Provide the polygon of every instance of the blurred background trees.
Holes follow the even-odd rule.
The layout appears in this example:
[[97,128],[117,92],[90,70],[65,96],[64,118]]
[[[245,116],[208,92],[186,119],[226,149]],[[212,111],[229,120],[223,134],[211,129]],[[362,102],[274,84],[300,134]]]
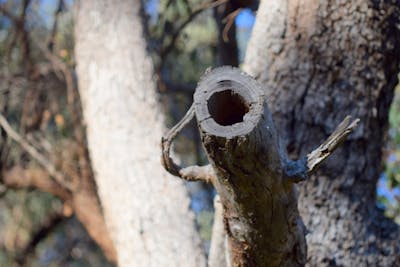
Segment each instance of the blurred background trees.
[[[0,0],[0,112],[23,141],[17,142],[4,129],[0,130],[0,266],[113,266],[114,250],[107,246],[109,236],[99,238],[95,229],[87,227],[94,221],[101,221],[101,209],[96,196],[92,172],[89,162],[74,69],[76,63],[73,51],[74,45],[73,0]],[[197,0],[146,0],[145,11],[148,38],[148,47],[155,65],[160,101],[167,115],[166,127],[173,126],[189,107],[197,81],[208,67],[227,64],[241,65],[257,7],[257,2],[243,6],[228,6]],[[385,214],[400,223],[400,90],[398,86],[390,113],[390,127],[382,175],[377,188],[378,206],[385,210]],[[198,183],[187,184],[192,199],[191,203],[205,248],[209,246],[213,216],[212,200],[215,193],[210,186]],[[185,165],[205,163],[205,159],[194,122],[178,139],[175,149]],[[69,188],[77,186],[90,193],[89,206],[81,205],[81,200],[72,196]],[[99,222],[100,231],[105,222]]]

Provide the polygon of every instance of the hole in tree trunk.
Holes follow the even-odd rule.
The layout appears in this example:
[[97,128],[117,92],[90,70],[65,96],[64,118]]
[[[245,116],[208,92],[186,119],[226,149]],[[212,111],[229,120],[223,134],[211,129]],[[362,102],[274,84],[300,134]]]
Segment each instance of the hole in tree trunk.
[[208,109],[211,116],[215,121],[217,123],[224,126],[233,125],[233,124],[243,122],[243,118],[245,114],[249,111],[249,106],[243,98],[239,94],[235,93],[231,90],[225,90],[213,94],[208,101]]

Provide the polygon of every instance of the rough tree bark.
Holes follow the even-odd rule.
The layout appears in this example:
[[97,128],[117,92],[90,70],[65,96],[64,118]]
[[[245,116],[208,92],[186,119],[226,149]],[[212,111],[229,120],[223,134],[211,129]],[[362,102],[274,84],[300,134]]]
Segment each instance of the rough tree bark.
[[286,161],[285,152],[281,150],[277,133],[267,106],[262,88],[249,76],[242,74],[239,70],[225,67],[213,71],[202,78],[194,96],[194,101],[196,116],[202,136],[202,141],[209,159],[217,174],[214,183],[224,209],[224,223],[228,238],[231,262],[232,266],[296,266],[305,261],[305,232],[298,213],[296,197],[293,182],[284,177]]
[[400,60],[399,1],[293,1],[261,0],[256,22],[247,52],[244,69],[259,80],[264,86],[270,109],[278,128],[283,135],[290,154],[295,157],[304,155],[327,135],[347,113],[360,118],[360,125],[350,139],[320,170],[302,185],[300,192],[299,209],[304,222],[309,232],[307,236],[309,266],[400,266],[400,230],[394,223],[386,219],[376,207],[376,184],[381,170],[382,150],[387,129],[387,115],[398,73]]
[[158,106],[153,76],[153,67],[147,54],[145,40],[142,35],[142,29],[140,13],[141,7],[140,1],[135,0],[125,1],[100,1],[86,0],[76,2],[75,26],[77,69],[79,80],[79,87],[87,130],[88,144],[100,198],[103,206],[107,225],[117,249],[119,266],[205,266],[205,259],[200,248],[200,240],[195,230],[192,214],[189,210],[189,200],[182,182],[170,177],[162,169],[159,162],[159,139],[163,131],[163,113]]

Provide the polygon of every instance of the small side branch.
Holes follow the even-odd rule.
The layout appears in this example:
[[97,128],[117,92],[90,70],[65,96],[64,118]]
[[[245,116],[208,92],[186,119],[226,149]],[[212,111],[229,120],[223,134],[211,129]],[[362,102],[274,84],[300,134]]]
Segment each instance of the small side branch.
[[359,119],[352,120],[351,116],[347,116],[338,126],[333,133],[329,136],[327,140],[316,149],[311,152],[311,153],[307,155],[307,164],[308,172],[311,173],[329,156],[330,156],[335,149],[340,145],[353,130],[357,126]]
[[0,112],[0,125],[11,139],[18,143],[26,152],[28,152],[31,157],[38,161],[39,164],[43,166],[46,170],[59,184],[72,192],[74,191],[73,187],[68,183],[64,175],[56,169],[49,159],[44,156],[35,148],[31,145],[20,135],[13,129],[4,116]]
[[297,182],[304,181],[309,175],[313,173],[324,160],[330,156],[333,152],[346,138],[354,129],[358,125],[359,119],[352,120],[352,116],[346,116],[346,118],[340,123],[332,134],[328,138],[328,139],[317,148],[307,155],[307,157],[296,161],[291,161],[287,163],[286,170],[286,176],[293,182]]
[[167,171],[173,175],[181,178],[188,181],[203,181],[209,183],[213,181],[215,176],[211,166],[210,165],[202,166],[192,166],[183,168],[174,162],[170,155],[170,150],[172,142],[174,139],[182,130],[194,117],[194,105],[192,105],[188,111],[182,119],[172,128],[168,131],[166,135],[162,137],[162,163],[164,167]]

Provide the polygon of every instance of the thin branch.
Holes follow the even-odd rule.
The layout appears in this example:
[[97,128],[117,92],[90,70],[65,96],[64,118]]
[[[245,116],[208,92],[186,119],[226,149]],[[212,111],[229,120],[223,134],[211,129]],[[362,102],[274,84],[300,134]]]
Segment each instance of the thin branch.
[[5,16],[12,21],[16,29],[16,32],[13,32],[13,35],[7,49],[8,51],[7,60],[10,61],[11,53],[14,46],[18,37],[19,30],[20,20],[17,16],[11,13],[5,6],[5,4],[1,4],[3,5],[0,5],[0,12]]
[[210,164],[203,166],[198,166],[196,165],[188,167],[182,168],[179,172],[179,176],[184,179],[188,181],[202,181],[208,183],[212,183],[215,179],[215,175],[212,167]]
[[307,155],[307,157],[296,161],[289,161],[285,167],[286,175],[289,180],[293,182],[298,182],[306,180],[309,175],[313,173],[324,160],[330,156],[333,152],[346,138],[354,129],[357,125],[360,120],[358,119],[352,120],[352,116],[346,116],[346,118],[340,123],[332,134],[328,138],[328,139],[317,148]]
[[58,171],[50,160],[44,156],[35,148],[31,145],[20,135],[12,128],[4,116],[0,112],[0,126],[4,129],[8,136],[16,142],[33,158],[41,165],[46,169],[46,170],[59,184],[72,192],[75,190],[67,181],[65,177],[62,173]]
[[223,38],[224,42],[229,42],[229,38],[228,35],[229,31],[234,23],[235,19],[238,15],[241,12],[242,8],[238,8],[240,9],[237,9],[228,15],[222,22],[225,22],[226,24],[223,31]]
[[215,179],[215,175],[211,166],[210,165],[202,166],[192,166],[184,168],[176,164],[170,156],[170,150],[172,142],[174,139],[182,130],[194,117],[194,105],[192,105],[181,121],[178,122],[174,127],[170,129],[166,135],[162,137],[162,163],[165,169],[173,175],[177,176],[188,181],[203,181],[208,183],[213,181]]
[[330,156],[335,149],[340,145],[353,130],[357,125],[360,120],[358,119],[352,120],[351,116],[347,116],[338,126],[333,133],[329,136],[327,140],[316,149],[311,152],[311,153],[307,155],[307,164],[308,172],[310,173],[314,172],[317,167],[329,156]]
[[55,39],[57,31],[59,18],[64,6],[64,2],[63,0],[59,0],[58,3],[58,4],[53,16],[54,17],[54,21],[53,25],[47,45],[48,49],[52,52],[53,51]]
[[204,10],[218,6],[228,1],[229,0],[218,0],[216,1],[203,3],[190,14],[187,18],[175,31],[172,35],[171,41],[170,42],[166,47],[161,50],[160,55],[161,61],[160,65],[157,69],[161,69],[164,63],[163,64],[165,58],[171,51],[174,46],[177,39],[184,28],[200,14]]
[[7,60],[10,61],[12,51],[15,45],[18,38],[20,38],[21,42],[22,52],[22,61],[26,62],[27,70],[30,71],[32,70],[32,63],[30,55],[30,51],[29,34],[25,27],[26,13],[31,0],[24,0],[22,4],[21,15],[17,16],[13,14],[4,6],[6,4],[0,5],[0,12],[6,16],[14,23],[15,31],[12,39],[8,46],[8,51]]
[[22,49],[22,61],[25,62],[29,73],[32,69],[33,64],[31,58],[31,51],[29,39],[29,34],[25,27],[26,14],[28,7],[30,3],[30,0],[24,0],[23,4],[23,8],[19,19],[20,23],[19,27],[21,28],[19,30],[21,35]]

